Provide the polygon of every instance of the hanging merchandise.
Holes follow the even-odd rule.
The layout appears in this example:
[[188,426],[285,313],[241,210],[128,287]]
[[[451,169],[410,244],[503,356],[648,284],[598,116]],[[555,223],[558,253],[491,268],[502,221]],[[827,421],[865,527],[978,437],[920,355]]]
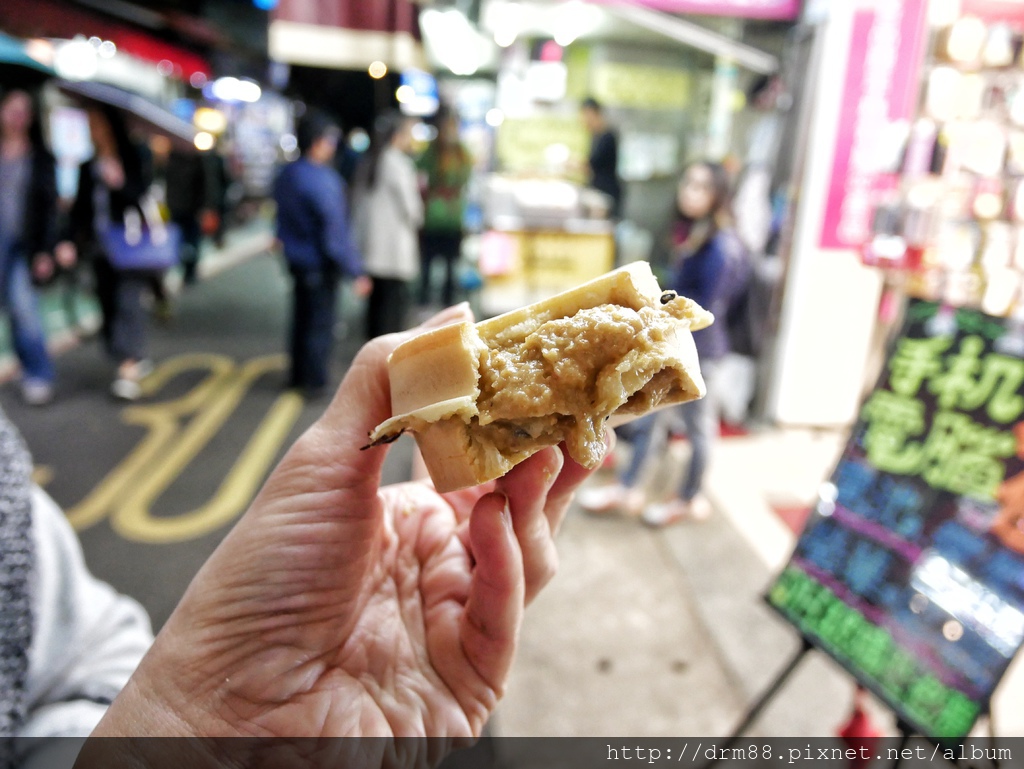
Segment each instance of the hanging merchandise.
[[871,237],[861,250],[864,264],[884,268],[910,295],[965,307],[980,308],[992,315],[1007,317],[1019,307],[1024,276],[1024,11],[1008,10],[989,0],[963,0],[960,18],[947,18],[928,30],[918,117],[910,122],[897,188],[876,203]]

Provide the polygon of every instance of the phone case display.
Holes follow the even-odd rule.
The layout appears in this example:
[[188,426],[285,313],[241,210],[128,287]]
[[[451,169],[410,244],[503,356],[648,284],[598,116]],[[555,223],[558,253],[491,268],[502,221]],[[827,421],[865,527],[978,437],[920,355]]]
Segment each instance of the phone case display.
[[923,70],[919,117],[905,129],[905,143],[899,167],[900,186],[875,209],[873,239],[863,248],[864,263],[903,273],[909,294],[956,305],[978,307],[993,315],[1024,314],[1024,21],[992,23],[966,15],[945,27],[931,30],[928,56]]

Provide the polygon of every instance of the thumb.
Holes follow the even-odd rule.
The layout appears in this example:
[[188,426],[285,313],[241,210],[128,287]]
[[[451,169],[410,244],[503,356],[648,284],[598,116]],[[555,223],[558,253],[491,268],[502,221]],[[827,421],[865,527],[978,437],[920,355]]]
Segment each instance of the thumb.
[[387,366],[388,357],[399,345],[419,334],[449,324],[474,320],[467,302],[442,311],[412,330],[380,337],[366,343],[356,356],[327,410],[295,446],[301,450],[302,461],[312,466],[309,478],[319,476],[318,485],[325,483],[322,473],[327,473],[329,488],[361,489],[374,497],[379,486],[382,466],[387,453],[386,445],[365,449],[371,430],[391,416],[390,385]]

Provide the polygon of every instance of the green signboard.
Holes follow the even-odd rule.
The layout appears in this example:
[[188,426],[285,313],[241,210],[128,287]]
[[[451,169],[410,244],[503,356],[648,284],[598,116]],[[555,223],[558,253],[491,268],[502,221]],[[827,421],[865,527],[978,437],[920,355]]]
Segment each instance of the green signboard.
[[835,659],[890,706],[903,721],[932,739],[964,737],[988,706],[991,694],[1024,641],[1024,324],[913,299],[877,387],[863,405],[858,422],[829,482],[825,485],[791,559],[769,591],[768,602],[797,627],[809,641]]

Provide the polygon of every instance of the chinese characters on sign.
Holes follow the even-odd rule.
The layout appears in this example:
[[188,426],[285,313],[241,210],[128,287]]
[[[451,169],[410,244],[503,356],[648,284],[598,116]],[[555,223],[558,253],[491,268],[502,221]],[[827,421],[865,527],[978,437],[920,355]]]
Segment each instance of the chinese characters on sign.
[[788,564],[769,592],[769,601],[812,642],[830,654],[923,734],[934,737],[966,736],[1024,639],[1024,328],[971,310],[952,310],[916,300],[909,305],[905,326],[893,345],[879,385],[864,404],[853,434]]

